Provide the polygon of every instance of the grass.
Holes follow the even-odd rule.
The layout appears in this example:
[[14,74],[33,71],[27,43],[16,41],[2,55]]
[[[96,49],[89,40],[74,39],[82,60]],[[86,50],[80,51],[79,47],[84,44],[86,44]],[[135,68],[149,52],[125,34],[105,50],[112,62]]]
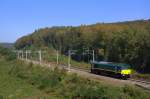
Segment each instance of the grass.
[[9,73],[12,67],[16,65],[14,62],[7,62],[6,60],[0,59],[0,99],[35,99],[47,97],[47,95],[43,92],[34,86],[21,79],[20,78],[13,75],[10,75]]
[[[13,99],[20,99],[28,97],[32,99],[39,99],[37,98],[42,97],[46,99],[52,98],[53,99],[141,99],[141,98],[145,99],[149,99],[150,95],[150,91],[143,90],[133,86],[116,87],[109,85],[103,84],[98,82],[92,81],[88,79],[80,77],[75,74],[68,73],[64,70],[58,70],[56,67],[54,70],[50,70],[47,68],[42,67],[33,65],[32,63],[29,64],[19,61],[8,62],[0,60],[2,69],[0,69],[4,77],[1,81],[4,84],[1,84],[0,93],[1,91],[1,96]],[[15,64],[11,67],[10,64]],[[7,83],[5,81],[6,79]]]
[[[50,70],[50,69],[45,67],[41,67],[37,65],[32,64],[32,63],[28,64],[18,60],[12,58],[11,57],[10,53],[8,58],[7,53],[3,53],[6,57],[3,57],[3,54],[1,55],[0,53],[0,99],[149,99],[150,95],[150,91],[145,90],[138,88],[134,86],[128,86],[128,85],[121,87],[117,87],[94,81],[90,80],[86,78],[83,78],[74,74],[66,72],[66,70],[60,70],[56,68],[54,70]],[[55,58],[53,56],[51,57],[47,55],[51,59]],[[63,62],[67,59],[65,57],[64,59]]]

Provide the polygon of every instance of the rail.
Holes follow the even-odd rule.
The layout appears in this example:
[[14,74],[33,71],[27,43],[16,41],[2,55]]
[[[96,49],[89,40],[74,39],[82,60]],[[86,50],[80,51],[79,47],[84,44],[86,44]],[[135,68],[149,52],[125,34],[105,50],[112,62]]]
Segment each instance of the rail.
[[[136,80],[136,79],[133,79],[132,78],[127,80],[126,82],[128,82],[131,83],[135,85],[144,88],[144,89],[147,89],[150,90],[150,82],[147,81],[144,81],[144,80]],[[70,69],[77,70],[77,71],[85,72],[90,74],[90,70],[89,69],[85,69],[85,68],[79,68],[79,67],[75,67],[75,66],[70,67]],[[68,69],[68,66],[60,64],[58,65],[59,68],[63,68],[67,70]],[[23,59],[23,61],[28,61],[28,62],[31,62],[35,64],[39,64],[39,62],[38,61],[33,61],[33,60],[25,60]],[[43,62],[40,65],[46,65],[49,66],[50,65],[50,63],[43,63]],[[96,74],[95,76],[97,76]],[[107,78],[107,77],[106,77]],[[125,82],[125,81],[124,82]]]

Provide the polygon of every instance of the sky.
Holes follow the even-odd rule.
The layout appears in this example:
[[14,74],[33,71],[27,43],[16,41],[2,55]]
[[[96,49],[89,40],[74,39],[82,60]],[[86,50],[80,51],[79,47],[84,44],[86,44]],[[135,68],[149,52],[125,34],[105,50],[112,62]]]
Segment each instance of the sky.
[[83,24],[91,24],[105,22],[103,23],[115,22],[126,21],[144,19],[150,19],[150,0],[0,0],[0,42],[14,42],[19,38],[25,35],[31,34],[33,32],[37,29],[46,27],[57,26],[71,26],[77,26]]

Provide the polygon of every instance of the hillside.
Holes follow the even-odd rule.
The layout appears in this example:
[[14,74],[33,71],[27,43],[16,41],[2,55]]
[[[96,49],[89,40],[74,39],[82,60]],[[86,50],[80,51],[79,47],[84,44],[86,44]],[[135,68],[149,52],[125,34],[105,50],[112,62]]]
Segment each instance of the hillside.
[[30,63],[29,64],[15,58],[11,59],[8,60],[6,57],[11,54],[13,55],[10,50],[6,51],[10,53],[2,53],[5,51],[0,50],[0,98],[3,99],[141,99],[141,98],[145,99],[149,99],[150,95],[150,91],[139,88],[140,87],[126,85],[122,86],[116,86],[110,85],[106,83],[93,81],[76,75],[76,74],[66,72],[65,70],[60,70],[56,68],[53,70],[49,69],[51,68],[41,67],[41,66]]
[[25,36],[21,38],[16,41],[15,46],[18,49],[25,49],[46,48],[52,48],[56,50],[58,50],[63,54],[69,53],[68,52],[68,50],[72,49],[74,50],[78,50],[75,56],[76,60],[80,61],[84,60],[85,61],[82,54],[85,50],[89,49],[91,50],[95,49],[95,56],[96,60],[101,60],[117,62],[122,62],[127,63],[132,65],[132,68],[140,72],[145,72],[150,73],[150,24],[150,20],[137,20],[135,21],[120,22],[114,23],[99,23],[91,25],[83,25],[75,27],[71,26],[52,27],[35,30],[32,34]]

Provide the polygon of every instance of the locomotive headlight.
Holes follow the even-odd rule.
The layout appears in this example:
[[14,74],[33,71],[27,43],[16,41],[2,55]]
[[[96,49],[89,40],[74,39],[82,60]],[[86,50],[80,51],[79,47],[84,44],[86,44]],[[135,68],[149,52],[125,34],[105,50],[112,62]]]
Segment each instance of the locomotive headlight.
[[131,74],[131,70],[129,69],[125,69],[127,70],[121,70],[121,73],[122,75]]

